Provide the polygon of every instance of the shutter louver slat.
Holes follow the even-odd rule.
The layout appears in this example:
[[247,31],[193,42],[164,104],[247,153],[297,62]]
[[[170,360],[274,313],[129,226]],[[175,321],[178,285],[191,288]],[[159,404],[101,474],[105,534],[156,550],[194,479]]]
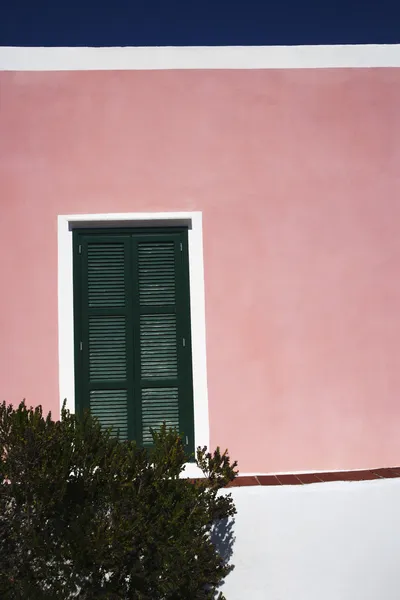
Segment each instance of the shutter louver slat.
[[179,430],[179,413],[178,388],[148,388],[142,390],[142,433],[144,445],[150,445],[153,441],[150,429],[158,430],[165,420],[167,427]]
[[127,393],[127,390],[92,390],[90,393],[90,408],[91,412],[99,421],[102,426],[107,427],[112,427],[115,434],[119,433],[120,439],[127,439],[128,435]]
[[90,381],[117,380],[125,380],[127,375],[126,362],[126,321],[124,316],[89,316],[89,375]]
[[139,300],[141,306],[145,305],[149,306],[156,305],[167,305],[175,303],[175,265],[174,242],[144,242],[138,244],[138,267],[139,289]]
[[140,320],[141,378],[176,378],[178,373],[176,337],[176,316],[165,314],[147,315],[141,315]]
[[98,244],[88,244],[88,295],[89,307],[123,307],[125,303],[124,256],[124,246],[121,244]]

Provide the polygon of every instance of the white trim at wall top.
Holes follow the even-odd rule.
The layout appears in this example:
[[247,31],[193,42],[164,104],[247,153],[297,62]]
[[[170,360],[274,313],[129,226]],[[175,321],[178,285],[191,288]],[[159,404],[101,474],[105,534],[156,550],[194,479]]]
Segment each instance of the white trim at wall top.
[[370,44],[366,45],[277,46],[232,46],[210,47],[60,47],[45,48],[41,47],[0,47],[0,70],[11,71],[54,71],[105,70],[158,70],[191,69],[272,69],[400,67],[400,44]]

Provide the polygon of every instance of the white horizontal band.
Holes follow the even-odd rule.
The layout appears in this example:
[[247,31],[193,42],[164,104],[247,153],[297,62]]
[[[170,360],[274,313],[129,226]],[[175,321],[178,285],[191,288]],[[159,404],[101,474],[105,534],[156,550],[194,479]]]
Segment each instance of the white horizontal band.
[[74,47],[0,47],[0,70],[17,71],[126,70],[209,69],[274,69],[400,67],[400,44],[390,45],[372,45],[277,46],[232,46],[210,47],[106,47],[96,48]]

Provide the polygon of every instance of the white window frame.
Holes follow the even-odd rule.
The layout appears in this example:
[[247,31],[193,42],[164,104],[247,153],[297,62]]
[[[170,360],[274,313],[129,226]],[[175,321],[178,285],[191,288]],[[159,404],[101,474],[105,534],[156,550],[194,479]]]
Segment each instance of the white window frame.
[[[189,262],[191,329],[192,349],[194,418],[195,446],[209,446],[209,422],[206,353],[205,301],[203,251],[202,212],[164,212],[162,213],[121,213],[66,215],[58,215],[58,321],[60,410],[65,399],[68,410],[75,412],[74,328],[73,301],[73,230],[78,228],[97,227],[128,227],[155,226],[170,227],[182,225],[188,225],[188,240]],[[192,477],[201,475],[195,464],[186,464],[185,475]]]

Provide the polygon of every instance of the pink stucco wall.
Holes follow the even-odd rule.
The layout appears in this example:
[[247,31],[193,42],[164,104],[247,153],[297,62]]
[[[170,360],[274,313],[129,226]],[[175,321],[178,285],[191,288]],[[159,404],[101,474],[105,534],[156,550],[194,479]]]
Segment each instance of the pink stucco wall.
[[204,234],[209,402],[212,445],[227,446],[243,472],[347,469],[400,464],[400,69],[356,70],[217,71],[0,73],[0,397],[16,403],[24,397],[58,413],[57,299],[57,215],[75,213],[203,210]]

